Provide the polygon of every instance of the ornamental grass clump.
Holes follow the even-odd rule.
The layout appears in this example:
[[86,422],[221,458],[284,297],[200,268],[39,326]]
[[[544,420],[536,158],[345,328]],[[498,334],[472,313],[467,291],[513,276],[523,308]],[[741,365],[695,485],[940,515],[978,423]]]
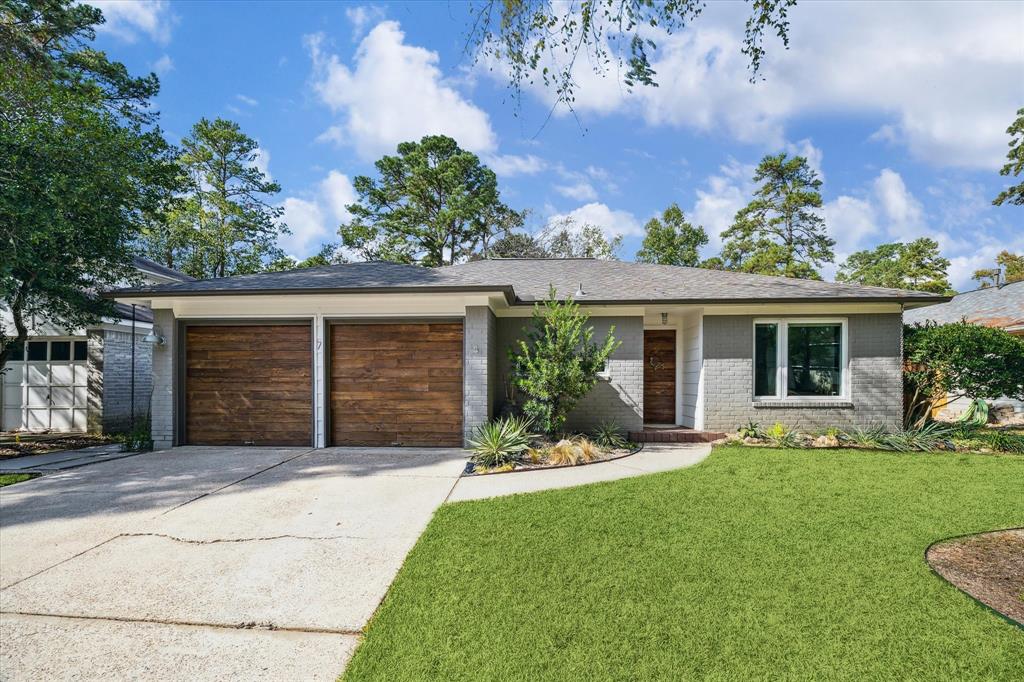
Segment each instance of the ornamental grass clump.
[[529,451],[531,442],[530,422],[527,418],[513,416],[496,420],[478,426],[469,442],[474,464],[485,469],[504,467],[512,465],[522,457],[524,452]]
[[563,439],[546,449],[547,462],[553,466],[573,466],[594,461],[601,457],[601,449],[594,443],[585,437],[578,437],[571,439]]

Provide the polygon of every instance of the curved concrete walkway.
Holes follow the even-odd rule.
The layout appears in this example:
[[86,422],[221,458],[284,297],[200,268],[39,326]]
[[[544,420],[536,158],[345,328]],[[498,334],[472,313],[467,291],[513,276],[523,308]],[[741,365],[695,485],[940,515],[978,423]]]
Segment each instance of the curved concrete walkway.
[[556,469],[523,471],[503,474],[461,477],[448,497],[448,502],[479,499],[568,487],[597,482],[608,481],[671,470],[694,465],[707,457],[712,449],[711,444],[648,444],[637,454],[617,460],[581,466]]

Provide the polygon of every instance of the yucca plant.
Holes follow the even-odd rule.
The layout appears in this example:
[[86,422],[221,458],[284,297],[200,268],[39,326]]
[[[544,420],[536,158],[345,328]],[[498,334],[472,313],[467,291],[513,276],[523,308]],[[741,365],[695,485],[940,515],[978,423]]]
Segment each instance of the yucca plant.
[[530,432],[530,421],[525,418],[513,416],[492,421],[478,426],[469,442],[473,454],[472,459],[476,465],[486,468],[502,467],[517,462],[530,447],[531,436]]
[[627,446],[627,441],[625,437],[623,429],[616,423],[609,420],[601,421],[593,434],[595,442],[599,445],[606,448],[623,448]]
[[950,442],[951,432],[949,428],[937,422],[931,422],[922,427],[906,429],[887,434],[882,441],[882,446],[886,448],[901,452],[923,451],[928,452],[940,449],[940,446],[945,446]]
[[774,447],[781,448],[791,448],[798,447],[801,442],[800,435],[797,431],[786,426],[780,422],[778,422],[765,432],[765,437],[769,443]]
[[890,435],[884,425],[873,425],[866,427],[854,426],[840,435],[841,440],[866,448],[880,448],[884,447],[886,437]]

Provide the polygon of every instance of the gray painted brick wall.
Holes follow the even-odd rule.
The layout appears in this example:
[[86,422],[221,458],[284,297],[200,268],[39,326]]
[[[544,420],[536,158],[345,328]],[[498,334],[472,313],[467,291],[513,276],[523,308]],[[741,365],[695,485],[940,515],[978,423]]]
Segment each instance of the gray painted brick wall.
[[154,310],[154,330],[165,338],[164,346],[154,346],[152,354],[152,366],[153,386],[151,402],[151,427],[155,450],[173,447],[175,436],[175,397],[174,393],[177,346],[175,318],[171,310]]
[[495,321],[493,313],[488,306],[466,306],[464,333],[463,392],[464,412],[464,438],[468,440],[476,428],[490,419],[492,414],[493,388],[491,384],[493,349],[495,341]]
[[[608,377],[600,380],[591,392],[584,397],[570,414],[567,425],[570,430],[589,432],[603,420],[613,421],[626,430],[639,430],[642,426],[643,400],[643,317],[591,317],[590,322],[594,329],[594,339],[599,342],[604,339],[610,327],[614,325],[614,337],[622,342],[608,362]],[[519,339],[525,338],[525,328],[531,324],[530,318],[498,318],[497,323],[497,365],[498,383],[497,400],[500,405],[510,400],[509,362],[507,350]]]
[[812,430],[835,426],[841,428],[879,424],[892,428],[898,427],[902,420],[902,316],[898,313],[886,314],[848,314],[850,394],[847,404],[837,401],[818,406],[759,406],[753,402],[753,316],[704,316],[705,430],[732,432],[750,419],[764,426],[781,422],[793,428]]
[[[131,332],[104,330],[103,335],[102,382],[103,386],[103,408],[102,421],[104,431],[108,433],[128,430],[131,424],[132,404],[132,387]],[[135,366],[134,413],[137,421],[145,418],[150,408],[150,396],[152,389],[152,345],[143,341],[146,332],[136,334],[135,351]]]

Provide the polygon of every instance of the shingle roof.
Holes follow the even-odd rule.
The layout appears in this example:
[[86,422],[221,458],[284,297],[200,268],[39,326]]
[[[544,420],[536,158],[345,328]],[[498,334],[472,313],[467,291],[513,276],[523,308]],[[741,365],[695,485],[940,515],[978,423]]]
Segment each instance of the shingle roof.
[[377,262],[357,263],[149,286],[112,292],[116,297],[135,297],[180,295],[319,292],[358,293],[412,291],[501,291],[512,303],[528,303],[546,298],[552,284],[562,296],[576,293],[581,284],[585,295],[579,301],[590,303],[694,302],[797,301],[886,301],[932,303],[949,299],[929,293],[702,269],[628,262],[587,259],[491,259],[438,268]]
[[907,323],[922,323],[928,320],[941,324],[956,322],[966,318],[968,322],[990,327],[1009,328],[1024,326],[1024,280],[1002,286],[975,290],[956,295],[951,301],[923,309],[908,311],[905,316]]
[[133,259],[133,264],[137,269],[151,272],[164,277],[181,281],[196,281],[191,277],[183,273],[141,256],[135,256]]

